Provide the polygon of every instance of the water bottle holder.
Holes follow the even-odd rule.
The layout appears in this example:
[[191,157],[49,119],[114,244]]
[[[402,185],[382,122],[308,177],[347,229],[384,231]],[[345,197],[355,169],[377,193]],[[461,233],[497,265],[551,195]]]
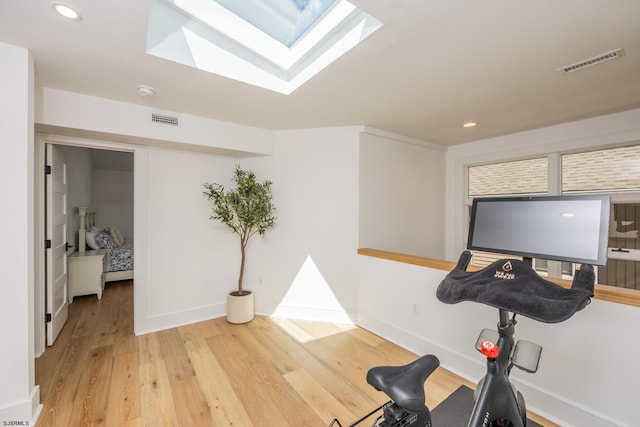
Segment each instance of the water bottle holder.
[[539,361],[541,356],[542,348],[540,345],[528,341],[520,340],[516,343],[511,359],[513,365],[524,371],[531,373],[535,373],[538,369]]

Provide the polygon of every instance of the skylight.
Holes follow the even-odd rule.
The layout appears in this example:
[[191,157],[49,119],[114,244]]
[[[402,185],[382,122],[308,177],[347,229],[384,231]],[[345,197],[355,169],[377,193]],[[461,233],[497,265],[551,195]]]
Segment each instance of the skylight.
[[311,27],[318,21],[321,17],[337,0],[247,0],[243,1],[233,0],[215,0],[223,6],[289,48]]
[[151,0],[146,53],[285,94],[291,93],[328,65],[383,25],[379,21],[358,9],[346,0],[248,0],[240,2],[232,0]]

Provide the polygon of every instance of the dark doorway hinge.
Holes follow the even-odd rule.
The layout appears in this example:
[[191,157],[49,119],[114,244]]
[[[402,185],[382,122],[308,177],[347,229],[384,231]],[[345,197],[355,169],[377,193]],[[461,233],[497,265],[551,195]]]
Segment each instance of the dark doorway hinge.
[[47,239],[46,241],[45,239],[45,249],[50,249],[52,247],[52,243],[51,240]]
[[45,316],[45,322],[47,323],[52,321],[52,317],[51,313],[46,313]]
[[44,170],[45,175],[50,175],[52,173],[51,166],[49,165],[45,165]]

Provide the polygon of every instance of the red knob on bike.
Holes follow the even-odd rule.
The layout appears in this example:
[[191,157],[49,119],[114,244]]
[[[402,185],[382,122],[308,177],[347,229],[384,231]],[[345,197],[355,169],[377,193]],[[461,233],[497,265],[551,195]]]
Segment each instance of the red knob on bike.
[[499,352],[499,350],[498,346],[494,343],[490,341],[483,341],[480,346],[482,352],[486,357],[494,359],[498,356]]

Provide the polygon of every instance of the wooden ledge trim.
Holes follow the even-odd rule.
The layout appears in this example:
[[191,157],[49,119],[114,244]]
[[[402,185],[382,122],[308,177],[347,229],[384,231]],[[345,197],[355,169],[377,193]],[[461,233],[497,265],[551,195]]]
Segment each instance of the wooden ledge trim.
[[[457,263],[448,261],[407,254],[400,253],[368,248],[359,248],[357,252],[360,255],[373,257],[420,266],[447,271],[451,271]],[[595,299],[640,307],[640,291],[631,289],[620,288],[606,285],[596,284],[594,295]],[[571,282],[563,279],[549,278],[547,279],[567,288],[571,286]]]
[[447,261],[429,258],[413,255],[399,253],[367,248],[358,248],[358,254],[400,262],[410,264],[433,268],[441,270],[450,271],[455,267],[456,263]]

